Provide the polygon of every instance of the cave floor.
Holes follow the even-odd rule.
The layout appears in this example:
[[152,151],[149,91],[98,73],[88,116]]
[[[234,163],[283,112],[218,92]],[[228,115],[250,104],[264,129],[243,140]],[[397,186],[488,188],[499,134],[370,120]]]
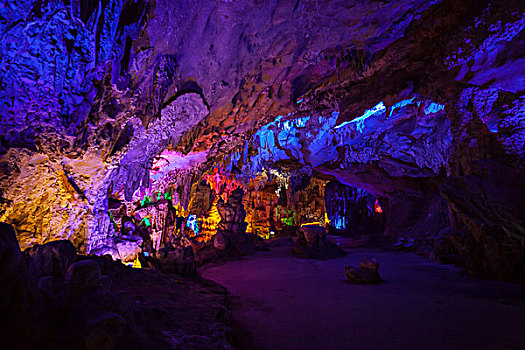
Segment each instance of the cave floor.
[[[349,253],[343,258],[320,261],[293,258],[290,254],[290,244],[285,244],[243,259],[201,268],[200,273],[205,277],[225,286],[231,294],[234,344],[241,349],[525,349],[525,286],[501,282],[469,278],[458,267],[431,262],[413,253],[368,248],[344,249]],[[380,264],[380,271],[385,282],[379,285],[352,285],[344,282],[344,266],[357,265],[363,258],[376,259]],[[338,239],[342,247],[345,239]]]

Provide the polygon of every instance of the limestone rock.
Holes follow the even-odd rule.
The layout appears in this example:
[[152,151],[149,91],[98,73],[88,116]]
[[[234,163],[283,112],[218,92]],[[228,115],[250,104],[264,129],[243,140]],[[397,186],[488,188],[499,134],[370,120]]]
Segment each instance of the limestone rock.
[[116,247],[120,258],[123,262],[131,262],[135,260],[141,250],[142,238],[138,237],[134,240],[122,240],[116,243]]
[[25,253],[28,256],[29,268],[30,273],[38,278],[42,276],[64,277],[70,265],[75,262],[77,253],[75,248],[71,242],[67,240],[60,240],[47,243],[43,245],[38,244],[26,250]]
[[313,225],[304,225],[297,230],[296,236],[294,239],[294,245],[292,249],[292,254],[298,257],[304,258],[323,259],[328,259],[340,257],[345,255],[345,252],[336,245],[327,240],[325,227]]
[[345,271],[346,281],[350,283],[361,284],[374,284],[381,283],[382,281],[379,271],[379,263],[375,261],[370,261],[365,259],[360,262],[360,264],[358,268],[351,266],[346,266]]
[[159,267],[162,272],[167,273],[174,273],[183,276],[191,277],[196,275],[197,271],[197,266],[193,249],[191,246],[180,248],[176,248],[170,245],[172,244],[167,244],[156,253],[156,256],[159,261]]
[[521,169],[514,169],[495,161],[478,161],[476,167],[475,174],[448,178],[442,185],[441,189],[455,215],[456,233],[450,237],[454,246],[463,258],[467,269],[475,274],[502,279],[518,281],[525,281],[525,261],[524,257],[525,245],[525,205],[523,199],[525,195],[525,187],[523,183],[525,172]]

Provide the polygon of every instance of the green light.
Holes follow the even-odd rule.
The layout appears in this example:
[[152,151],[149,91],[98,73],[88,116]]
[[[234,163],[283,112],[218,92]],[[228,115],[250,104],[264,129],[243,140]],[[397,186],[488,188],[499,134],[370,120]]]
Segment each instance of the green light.
[[294,221],[293,217],[291,218],[281,218],[281,221],[285,224],[291,226],[292,226]]
[[170,193],[169,192],[165,192],[167,193],[164,193],[164,198],[167,200],[171,200],[172,198]]
[[147,196],[145,196],[145,198],[141,200],[141,206],[145,206],[144,205],[152,203],[151,198]]
[[151,226],[151,224],[149,218],[150,217],[146,217],[143,219],[145,224],[147,227]]

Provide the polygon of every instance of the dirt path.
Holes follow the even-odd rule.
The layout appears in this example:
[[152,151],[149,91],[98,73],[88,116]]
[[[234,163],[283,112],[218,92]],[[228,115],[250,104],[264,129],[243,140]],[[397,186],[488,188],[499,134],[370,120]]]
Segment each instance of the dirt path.
[[[444,349],[525,349],[525,286],[468,278],[456,267],[433,263],[411,253],[364,249],[348,250],[349,254],[345,257],[333,260],[321,261],[296,259],[289,255],[289,247],[278,247],[251,257],[217,266],[204,267],[200,274],[225,286],[231,292],[233,319],[251,334],[250,346],[245,338],[243,346],[252,349]],[[344,283],[344,266],[357,265],[362,258],[375,258],[381,263],[380,270],[386,283],[379,285],[352,285]]]

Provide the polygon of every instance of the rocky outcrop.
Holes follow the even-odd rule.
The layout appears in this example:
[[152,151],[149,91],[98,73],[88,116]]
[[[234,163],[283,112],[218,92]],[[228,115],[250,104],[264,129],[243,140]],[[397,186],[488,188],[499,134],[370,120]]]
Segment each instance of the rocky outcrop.
[[374,284],[381,283],[382,281],[379,271],[379,263],[375,261],[370,261],[366,259],[361,261],[358,268],[351,266],[346,266],[345,271],[346,282],[356,284]]
[[309,225],[304,225],[298,229],[296,237],[294,239],[294,245],[292,249],[292,255],[302,258],[319,259],[326,259],[337,258],[345,255],[345,252],[327,239],[325,228],[321,226]]
[[173,247],[170,243],[168,243],[156,252],[155,255],[159,262],[159,269],[165,273],[174,273],[183,276],[191,277],[197,275],[197,265],[193,248],[192,246],[188,246],[180,248]]
[[234,190],[226,203],[220,198],[217,207],[221,220],[213,242],[215,248],[222,251],[227,250],[234,250],[239,249],[244,242],[245,238],[244,237],[247,225],[245,221],[246,213],[242,201],[244,192],[241,188]]
[[[257,3],[248,0],[201,2],[192,7],[181,1],[107,0],[98,2],[26,0],[6,3],[0,21],[0,73],[0,219],[15,225],[22,248],[68,238],[79,251],[132,258],[130,243],[115,242],[123,224],[114,218],[110,201],[119,200],[128,217],[137,208],[133,202],[152,195],[152,165],[164,150],[205,155],[197,172],[189,165],[179,166],[179,174],[155,188],[171,187],[174,197],[187,210],[193,187],[210,168],[223,166],[243,179],[258,177],[264,170],[304,171],[362,189],[379,199],[383,208],[387,235],[423,239],[434,236],[454,223],[457,249],[464,255],[491,256],[478,272],[500,277],[499,269],[521,259],[521,248],[502,250],[491,241],[511,237],[503,246],[519,247],[523,238],[520,217],[498,212],[482,225],[466,224],[477,220],[475,212],[460,207],[476,207],[476,202],[459,205],[458,193],[471,176],[483,183],[499,183],[505,179],[479,171],[478,162],[496,161],[515,172],[524,167],[523,59],[521,49],[525,22],[520,1],[346,1],[268,1]],[[300,224],[303,215],[317,223],[326,213],[311,191],[277,200],[281,208],[294,205],[295,219],[282,209],[282,218]],[[272,231],[264,221],[275,216],[268,212],[257,216],[251,208],[246,208],[256,230]],[[488,185],[482,185],[480,197],[491,197],[490,204],[505,200],[506,194],[494,194]],[[228,249],[228,229],[217,234],[217,248]],[[478,228],[486,225],[504,228],[502,233]],[[269,188],[264,197],[268,204],[276,201]],[[207,193],[196,202],[208,206]]]
[[225,289],[210,281],[197,278],[179,278],[175,275],[166,276],[154,269],[147,270],[133,269],[108,259],[99,257],[77,256],[71,243],[67,241],[57,241],[34,247],[26,252],[26,260],[19,248],[13,228],[8,224],[0,223],[0,279],[8,282],[0,285],[0,334],[4,346],[17,349],[52,348],[97,349],[149,349],[153,346],[157,348],[196,348],[232,349],[227,340],[228,329],[226,323],[229,313],[225,305]]
[[472,174],[458,177],[451,177],[445,180],[441,187],[444,196],[450,204],[454,214],[454,219],[458,232],[450,237],[454,245],[464,258],[467,269],[473,273],[489,277],[523,282],[525,274],[525,222],[523,214],[525,207],[523,200],[525,193],[525,187],[523,183],[525,176],[525,171],[509,167],[495,161],[479,161],[476,165],[476,169]]

